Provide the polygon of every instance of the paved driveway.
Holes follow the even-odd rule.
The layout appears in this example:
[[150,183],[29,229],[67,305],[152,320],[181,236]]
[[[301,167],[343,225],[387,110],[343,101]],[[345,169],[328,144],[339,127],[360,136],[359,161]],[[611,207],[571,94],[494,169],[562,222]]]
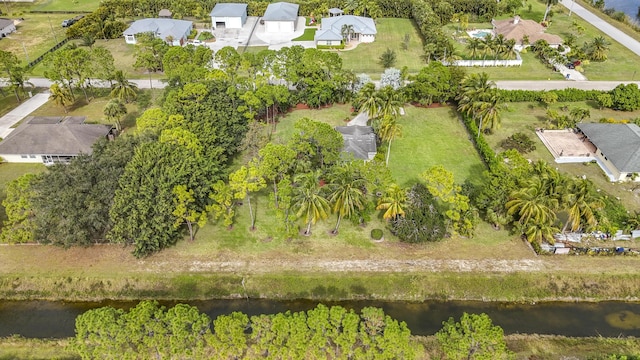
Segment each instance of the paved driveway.
[[50,93],[47,90],[47,92],[36,94],[8,113],[0,118],[0,136],[3,140],[7,136],[15,129],[10,127],[17,123],[24,118],[44,104],[48,101]]

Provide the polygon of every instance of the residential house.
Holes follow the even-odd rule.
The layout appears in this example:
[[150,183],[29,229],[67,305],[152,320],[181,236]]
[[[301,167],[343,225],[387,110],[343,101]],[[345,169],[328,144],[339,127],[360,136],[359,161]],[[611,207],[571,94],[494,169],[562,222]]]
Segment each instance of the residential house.
[[47,165],[58,163],[67,163],[82,153],[91,155],[93,144],[100,139],[113,136],[112,125],[84,124],[85,117],[28,117],[25,121],[9,134],[0,144],[0,156],[5,162],[24,163],[43,163]]
[[634,124],[585,123],[581,123],[576,126],[596,148],[595,156],[609,177],[611,181],[624,181],[629,180],[640,181],[638,174],[640,174],[640,127]]
[[[365,43],[370,43],[374,41],[377,33],[376,26],[372,18],[350,15],[343,15],[341,16],[333,16],[322,19],[320,28],[316,33],[314,39],[317,45],[338,45],[348,36],[350,40],[354,40]],[[349,31],[351,29],[350,34],[344,33]]]
[[493,29],[496,36],[502,34],[507,39],[514,39],[519,46],[527,46],[523,42],[524,37],[528,37],[528,44],[532,44],[539,40],[545,40],[551,47],[556,47],[562,43],[562,37],[552,34],[545,33],[545,27],[538,23],[532,20],[522,20],[519,16],[515,16],[513,19],[497,20],[492,20]]
[[349,126],[339,126],[334,128],[343,135],[344,143],[343,152],[353,155],[354,158],[368,161],[373,159],[377,152],[376,135],[372,127],[368,126],[354,125]]
[[247,4],[237,3],[217,3],[210,14],[212,27],[215,31],[216,28],[222,27],[230,29],[241,29],[246,22],[247,18]]
[[0,18],[0,38],[4,38],[5,37],[9,34],[17,30],[16,29],[16,28],[13,20],[4,18]]
[[266,33],[293,32],[295,31],[298,19],[298,15],[299,5],[285,2],[278,2],[276,3],[272,3],[268,5],[262,19],[264,23]]
[[156,37],[161,39],[173,46],[182,46],[187,42],[187,38],[193,29],[193,23],[190,21],[160,18],[148,18],[135,21],[123,33],[127,44],[136,44],[136,35],[143,33],[151,33]]

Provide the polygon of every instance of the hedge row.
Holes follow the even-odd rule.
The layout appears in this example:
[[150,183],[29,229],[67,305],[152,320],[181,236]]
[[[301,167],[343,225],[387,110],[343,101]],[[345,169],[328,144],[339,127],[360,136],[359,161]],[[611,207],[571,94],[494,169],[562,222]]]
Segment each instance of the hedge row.
[[549,92],[552,92],[558,95],[557,102],[572,102],[592,100],[596,101],[598,96],[609,92],[598,90],[585,90],[570,88],[566,89],[545,91],[543,90],[538,91],[530,90],[499,90],[502,99],[506,102],[534,102],[541,101],[542,94]]
[[478,152],[486,166],[490,169],[496,165],[498,161],[496,154],[489,144],[486,141],[482,133],[478,134],[477,131],[478,127],[474,120],[470,117],[463,114],[459,114],[461,115],[468,132],[469,133]]

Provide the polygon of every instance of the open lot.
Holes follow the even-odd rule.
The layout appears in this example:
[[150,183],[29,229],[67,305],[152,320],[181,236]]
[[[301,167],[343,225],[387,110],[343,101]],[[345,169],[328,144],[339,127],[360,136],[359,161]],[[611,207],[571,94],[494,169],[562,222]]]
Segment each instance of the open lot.
[[17,31],[9,35],[0,41],[0,49],[14,53],[25,65],[43,54],[57,43],[61,41],[66,37],[65,33],[66,29],[61,27],[61,22],[65,19],[69,18],[70,14],[37,14],[30,13],[21,15],[25,20],[16,26]]
[[98,8],[101,2],[94,0],[39,0],[33,5],[32,9],[40,11],[67,11],[71,10],[76,11],[85,11],[90,12]]
[[[376,21],[377,31],[375,42],[366,44],[362,43],[352,50],[341,50],[339,53],[343,60],[343,68],[348,69],[352,69],[356,74],[361,73],[367,73],[373,78],[379,79],[384,70],[382,66],[378,63],[380,55],[388,48],[395,51],[397,58],[394,68],[402,69],[406,65],[410,73],[417,73],[422,67],[427,65],[422,61],[423,47],[421,37],[412,20],[406,19],[384,18]],[[405,34],[409,34],[409,44],[407,50],[402,50],[401,45],[403,41]]]

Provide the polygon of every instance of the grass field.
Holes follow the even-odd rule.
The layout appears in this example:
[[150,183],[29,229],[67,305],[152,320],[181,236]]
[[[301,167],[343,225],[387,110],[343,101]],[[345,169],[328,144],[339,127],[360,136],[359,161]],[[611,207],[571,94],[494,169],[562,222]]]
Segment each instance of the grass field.
[[[339,53],[343,60],[343,68],[347,69],[351,69],[356,73],[366,73],[377,79],[384,70],[382,66],[378,63],[380,55],[388,48],[395,51],[397,57],[397,61],[393,67],[400,69],[407,66],[410,73],[417,73],[422,67],[427,65],[420,59],[423,52],[423,46],[421,38],[417,29],[412,21],[408,19],[385,18],[377,20],[377,34],[374,43],[360,43],[355,49],[349,50],[341,50]],[[407,50],[402,50],[401,45],[406,34],[409,34],[410,42]]]
[[[497,151],[503,151],[499,145],[502,140],[516,132],[524,132],[536,143],[536,150],[525,155],[529,159],[536,160],[541,159],[570,174],[577,176],[585,175],[599,187],[611,195],[619,197],[629,211],[640,210],[640,198],[629,191],[637,186],[632,183],[610,183],[600,168],[594,164],[556,164],[552,156],[536,135],[535,128],[545,128],[547,107],[537,103],[509,103],[507,111],[502,116],[501,127],[494,134],[485,136],[490,145]],[[589,121],[597,122],[601,118],[611,118],[619,120],[640,117],[640,111],[630,112],[624,112],[607,109],[601,110],[591,102],[574,102],[576,103],[560,103],[552,104],[549,108],[557,111],[561,114],[569,114],[560,108],[566,104],[569,110],[575,107],[589,108],[591,115]]]
[[84,11],[91,12],[99,7],[100,2],[95,0],[38,0],[34,5],[31,10],[44,11]]
[[61,27],[62,20],[69,18],[68,14],[29,14],[21,15],[26,19],[16,26],[17,31],[9,35],[0,42],[0,49],[14,53],[25,65],[43,54],[57,43],[66,37],[65,32],[66,29]]
[[13,93],[8,91],[5,91],[4,96],[0,95],[0,116],[2,116],[10,111],[20,104],[19,103]]

